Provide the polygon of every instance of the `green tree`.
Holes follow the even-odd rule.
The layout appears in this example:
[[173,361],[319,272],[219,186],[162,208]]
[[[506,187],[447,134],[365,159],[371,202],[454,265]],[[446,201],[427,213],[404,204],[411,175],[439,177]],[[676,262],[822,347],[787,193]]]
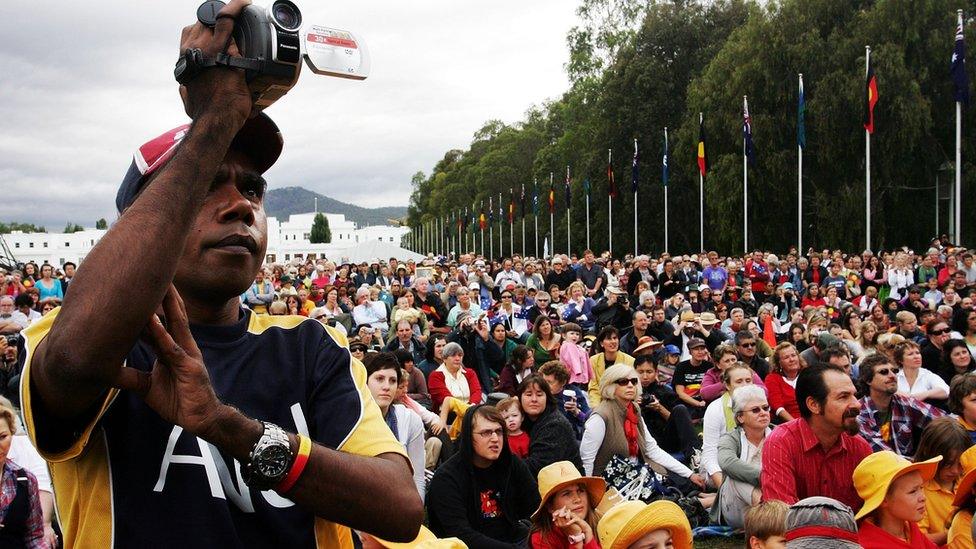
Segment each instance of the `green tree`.
[[100,219],[96,221],[95,228],[97,229],[104,230],[108,228],[108,224],[106,220],[104,218],[100,218]]
[[43,226],[35,226],[34,224],[26,223],[12,222],[6,223],[0,222],[0,234],[8,234],[14,231],[21,231],[27,233],[34,233],[38,232],[42,233],[46,232],[46,228]]
[[66,226],[63,232],[68,234],[82,231],[85,229],[80,225],[74,224],[69,221]]
[[310,242],[314,244],[319,243],[331,243],[331,233],[327,217],[321,213],[317,213],[314,219],[310,235]]

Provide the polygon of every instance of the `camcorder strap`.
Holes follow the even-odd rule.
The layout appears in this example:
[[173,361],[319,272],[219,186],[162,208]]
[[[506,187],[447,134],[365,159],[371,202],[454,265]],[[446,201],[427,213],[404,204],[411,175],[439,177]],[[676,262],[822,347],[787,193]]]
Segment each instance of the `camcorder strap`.
[[226,67],[248,71],[247,80],[259,75],[264,75],[288,77],[294,74],[294,67],[264,60],[231,56],[223,52],[214,57],[206,57],[200,48],[192,48],[186,50],[177,61],[174,71],[175,78],[179,84],[184,85],[193,79],[206,69],[217,67]]

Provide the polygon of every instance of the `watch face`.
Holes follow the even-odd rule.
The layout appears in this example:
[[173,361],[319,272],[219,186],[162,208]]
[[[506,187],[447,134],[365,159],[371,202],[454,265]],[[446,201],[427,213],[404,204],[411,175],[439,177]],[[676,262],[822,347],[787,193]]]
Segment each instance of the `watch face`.
[[255,467],[258,473],[262,476],[269,479],[275,479],[283,476],[287,473],[290,462],[290,451],[288,445],[274,445],[266,448],[256,458],[255,463]]

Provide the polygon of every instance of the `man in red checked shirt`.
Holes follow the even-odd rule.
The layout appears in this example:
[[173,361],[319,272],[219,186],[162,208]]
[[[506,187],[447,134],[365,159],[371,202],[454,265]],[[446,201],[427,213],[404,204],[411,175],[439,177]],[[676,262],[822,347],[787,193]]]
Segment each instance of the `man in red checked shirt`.
[[872,453],[870,445],[859,436],[858,416],[861,409],[854,386],[849,376],[840,369],[818,364],[803,370],[797,379],[796,394],[801,417],[785,423],[771,433],[765,442],[762,458],[761,482],[763,500],[781,500],[789,505],[811,496],[824,496],[838,500],[854,509],[860,508],[862,502],[853,485],[852,478],[853,471],[863,458]]

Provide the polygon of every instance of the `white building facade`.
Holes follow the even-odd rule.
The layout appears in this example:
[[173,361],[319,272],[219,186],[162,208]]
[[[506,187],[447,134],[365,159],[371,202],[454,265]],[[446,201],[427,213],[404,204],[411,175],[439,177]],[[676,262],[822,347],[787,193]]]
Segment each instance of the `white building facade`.
[[[360,228],[340,214],[323,214],[328,218],[332,239],[329,244],[312,244],[309,240],[315,212],[291,215],[285,222],[273,217],[267,218],[268,236],[266,263],[285,263],[296,259],[325,258],[338,261],[350,250],[357,246],[372,242],[392,243],[399,247],[402,237],[410,231],[405,227],[383,226],[374,225]],[[0,235],[17,262],[33,262],[39,265],[47,263],[59,267],[68,261],[79,265],[107,230],[86,229],[75,233],[25,233],[17,230],[9,234]]]

